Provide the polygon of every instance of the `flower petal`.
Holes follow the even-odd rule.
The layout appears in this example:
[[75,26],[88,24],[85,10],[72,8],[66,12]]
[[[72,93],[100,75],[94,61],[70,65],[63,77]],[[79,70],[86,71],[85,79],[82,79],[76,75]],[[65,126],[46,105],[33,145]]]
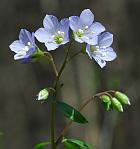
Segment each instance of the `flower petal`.
[[31,47],[26,53],[26,55],[31,56],[33,55],[36,50],[36,48],[35,47]]
[[98,22],[94,22],[96,23],[93,23],[89,29],[89,32],[92,32],[90,33],[94,35],[98,35],[102,32],[105,31],[105,27],[100,23]]
[[46,42],[45,45],[46,46],[48,51],[54,50],[60,46],[61,45],[51,42]]
[[75,41],[79,42],[80,43],[84,43],[84,42],[81,37],[80,39],[75,32],[74,35]]
[[75,30],[76,32],[79,27],[79,17],[77,16],[73,16],[69,17],[70,28],[75,32]]
[[65,44],[69,42],[69,36],[66,35],[62,43],[60,44]]
[[69,30],[69,19],[67,18],[65,18],[61,20],[59,24],[58,30],[66,32],[70,31]]
[[80,15],[80,21],[83,26],[89,26],[93,23],[94,19],[94,15],[93,14],[90,10],[91,9],[85,9],[85,11],[84,9]]
[[46,15],[43,21],[43,24],[46,29],[54,31],[58,24],[59,23],[57,18],[55,16],[51,15]]
[[25,58],[26,54],[26,52],[22,52],[24,51],[21,52],[14,55],[14,60],[17,60]]
[[91,60],[92,58],[92,54],[90,49],[90,45],[88,44],[87,43],[86,50],[86,51],[89,56]]
[[36,33],[32,32],[32,41],[35,46],[35,34]]
[[20,60],[21,65],[22,64],[25,64],[29,62],[31,59],[32,58],[28,57],[26,59],[26,57]]
[[50,34],[43,28],[39,28],[35,33],[35,37],[36,37],[38,41],[43,43],[47,42],[50,36]]
[[107,47],[111,46],[111,45],[113,42],[113,34],[112,34],[108,32],[104,32],[106,33],[102,33],[99,37],[98,42],[100,47],[104,47],[103,46]]
[[69,19],[67,18],[65,18],[61,20],[57,29],[57,31],[65,32],[64,33],[64,39],[62,43],[63,44],[67,43],[69,40]]
[[102,59],[96,56],[93,56],[93,57],[97,63],[98,63],[101,68],[104,68],[102,67],[106,66],[106,61],[105,61]]
[[91,45],[96,45],[98,42],[98,36],[94,36],[91,38],[87,36],[84,36],[82,39],[83,41]]
[[11,50],[12,51],[16,53],[20,52],[25,46],[25,45],[18,40],[15,41],[9,46]]
[[110,61],[114,60],[117,56],[114,50],[110,47],[107,48],[103,50],[101,50],[102,56],[100,56],[100,58],[106,61]]
[[30,42],[33,46],[34,42],[33,44],[33,39],[31,33],[25,29],[21,29],[20,33],[19,34],[19,38],[20,42],[24,43],[23,44],[27,45],[28,42]]

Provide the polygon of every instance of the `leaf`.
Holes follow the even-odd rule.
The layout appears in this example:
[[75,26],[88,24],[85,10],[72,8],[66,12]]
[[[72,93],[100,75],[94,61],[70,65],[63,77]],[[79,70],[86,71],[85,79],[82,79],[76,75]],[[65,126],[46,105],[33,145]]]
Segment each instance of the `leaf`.
[[67,141],[65,142],[64,143],[65,147],[68,149],[81,149],[81,147],[80,147],[74,143],[72,142]]
[[63,113],[66,117],[75,122],[85,124],[83,123],[88,123],[88,122],[84,116],[74,108],[71,106],[63,102],[57,101],[56,100],[56,105],[59,111]]
[[34,149],[44,149],[42,148],[46,146],[47,145],[51,144],[52,143],[48,141],[44,141],[44,142],[39,143],[35,145]]
[[64,145],[65,145],[67,149],[93,149],[90,145],[83,141],[76,139],[64,139],[63,138],[62,143],[64,143]]

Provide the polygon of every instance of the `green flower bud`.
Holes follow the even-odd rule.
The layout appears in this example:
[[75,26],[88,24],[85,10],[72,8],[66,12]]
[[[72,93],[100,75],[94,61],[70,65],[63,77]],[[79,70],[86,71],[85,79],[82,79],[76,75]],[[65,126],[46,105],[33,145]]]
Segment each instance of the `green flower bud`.
[[122,104],[131,105],[131,104],[128,97],[123,93],[122,93],[118,91],[116,93],[115,91],[115,96]]
[[46,100],[48,98],[49,94],[48,89],[44,89],[40,91],[37,96],[37,100]]
[[111,101],[110,97],[106,95],[102,95],[101,97],[100,95],[100,98],[102,102],[103,105],[107,111],[110,110],[111,110]]
[[115,109],[120,112],[123,112],[123,108],[121,102],[120,104],[120,100],[119,102],[118,99],[114,97],[113,97],[111,101],[112,101],[112,104]]

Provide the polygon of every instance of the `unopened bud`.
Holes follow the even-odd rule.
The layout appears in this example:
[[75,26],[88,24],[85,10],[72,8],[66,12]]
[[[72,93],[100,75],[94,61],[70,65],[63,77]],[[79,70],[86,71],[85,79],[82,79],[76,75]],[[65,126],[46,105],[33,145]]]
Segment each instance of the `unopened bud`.
[[120,104],[120,100],[119,102],[118,99],[114,97],[113,97],[111,101],[112,101],[112,104],[115,109],[120,112],[123,112],[123,108],[121,102]]
[[118,91],[116,93],[115,91],[115,96],[122,104],[131,105],[129,98],[123,93],[122,93]]
[[110,97],[106,95],[102,95],[101,97],[100,95],[100,98],[102,102],[102,103],[106,110],[111,110],[111,102]]
[[41,90],[37,96],[37,100],[46,100],[48,98],[49,94],[48,90],[46,89],[42,89],[44,90]]

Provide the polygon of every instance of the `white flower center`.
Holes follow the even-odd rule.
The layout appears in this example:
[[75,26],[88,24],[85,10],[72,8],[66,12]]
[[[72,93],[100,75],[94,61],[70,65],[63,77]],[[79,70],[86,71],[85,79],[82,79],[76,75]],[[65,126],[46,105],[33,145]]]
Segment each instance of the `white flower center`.
[[53,39],[55,43],[60,44],[63,42],[65,33],[62,31],[57,31],[57,33],[56,34],[51,36]]
[[27,52],[29,50],[29,46],[25,46],[22,50]]
[[32,44],[29,42],[28,41],[27,46],[30,46]]
[[95,46],[96,50],[99,51],[100,49],[100,47],[99,46]]
[[104,57],[107,56],[107,53],[102,53],[100,54]]
[[30,41],[29,43],[28,41],[27,44],[22,50],[26,52],[28,51],[31,45]]
[[76,33],[76,35],[80,38],[84,36],[84,30],[82,29],[78,29]]
[[84,37],[88,40],[89,40],[89,37]]

